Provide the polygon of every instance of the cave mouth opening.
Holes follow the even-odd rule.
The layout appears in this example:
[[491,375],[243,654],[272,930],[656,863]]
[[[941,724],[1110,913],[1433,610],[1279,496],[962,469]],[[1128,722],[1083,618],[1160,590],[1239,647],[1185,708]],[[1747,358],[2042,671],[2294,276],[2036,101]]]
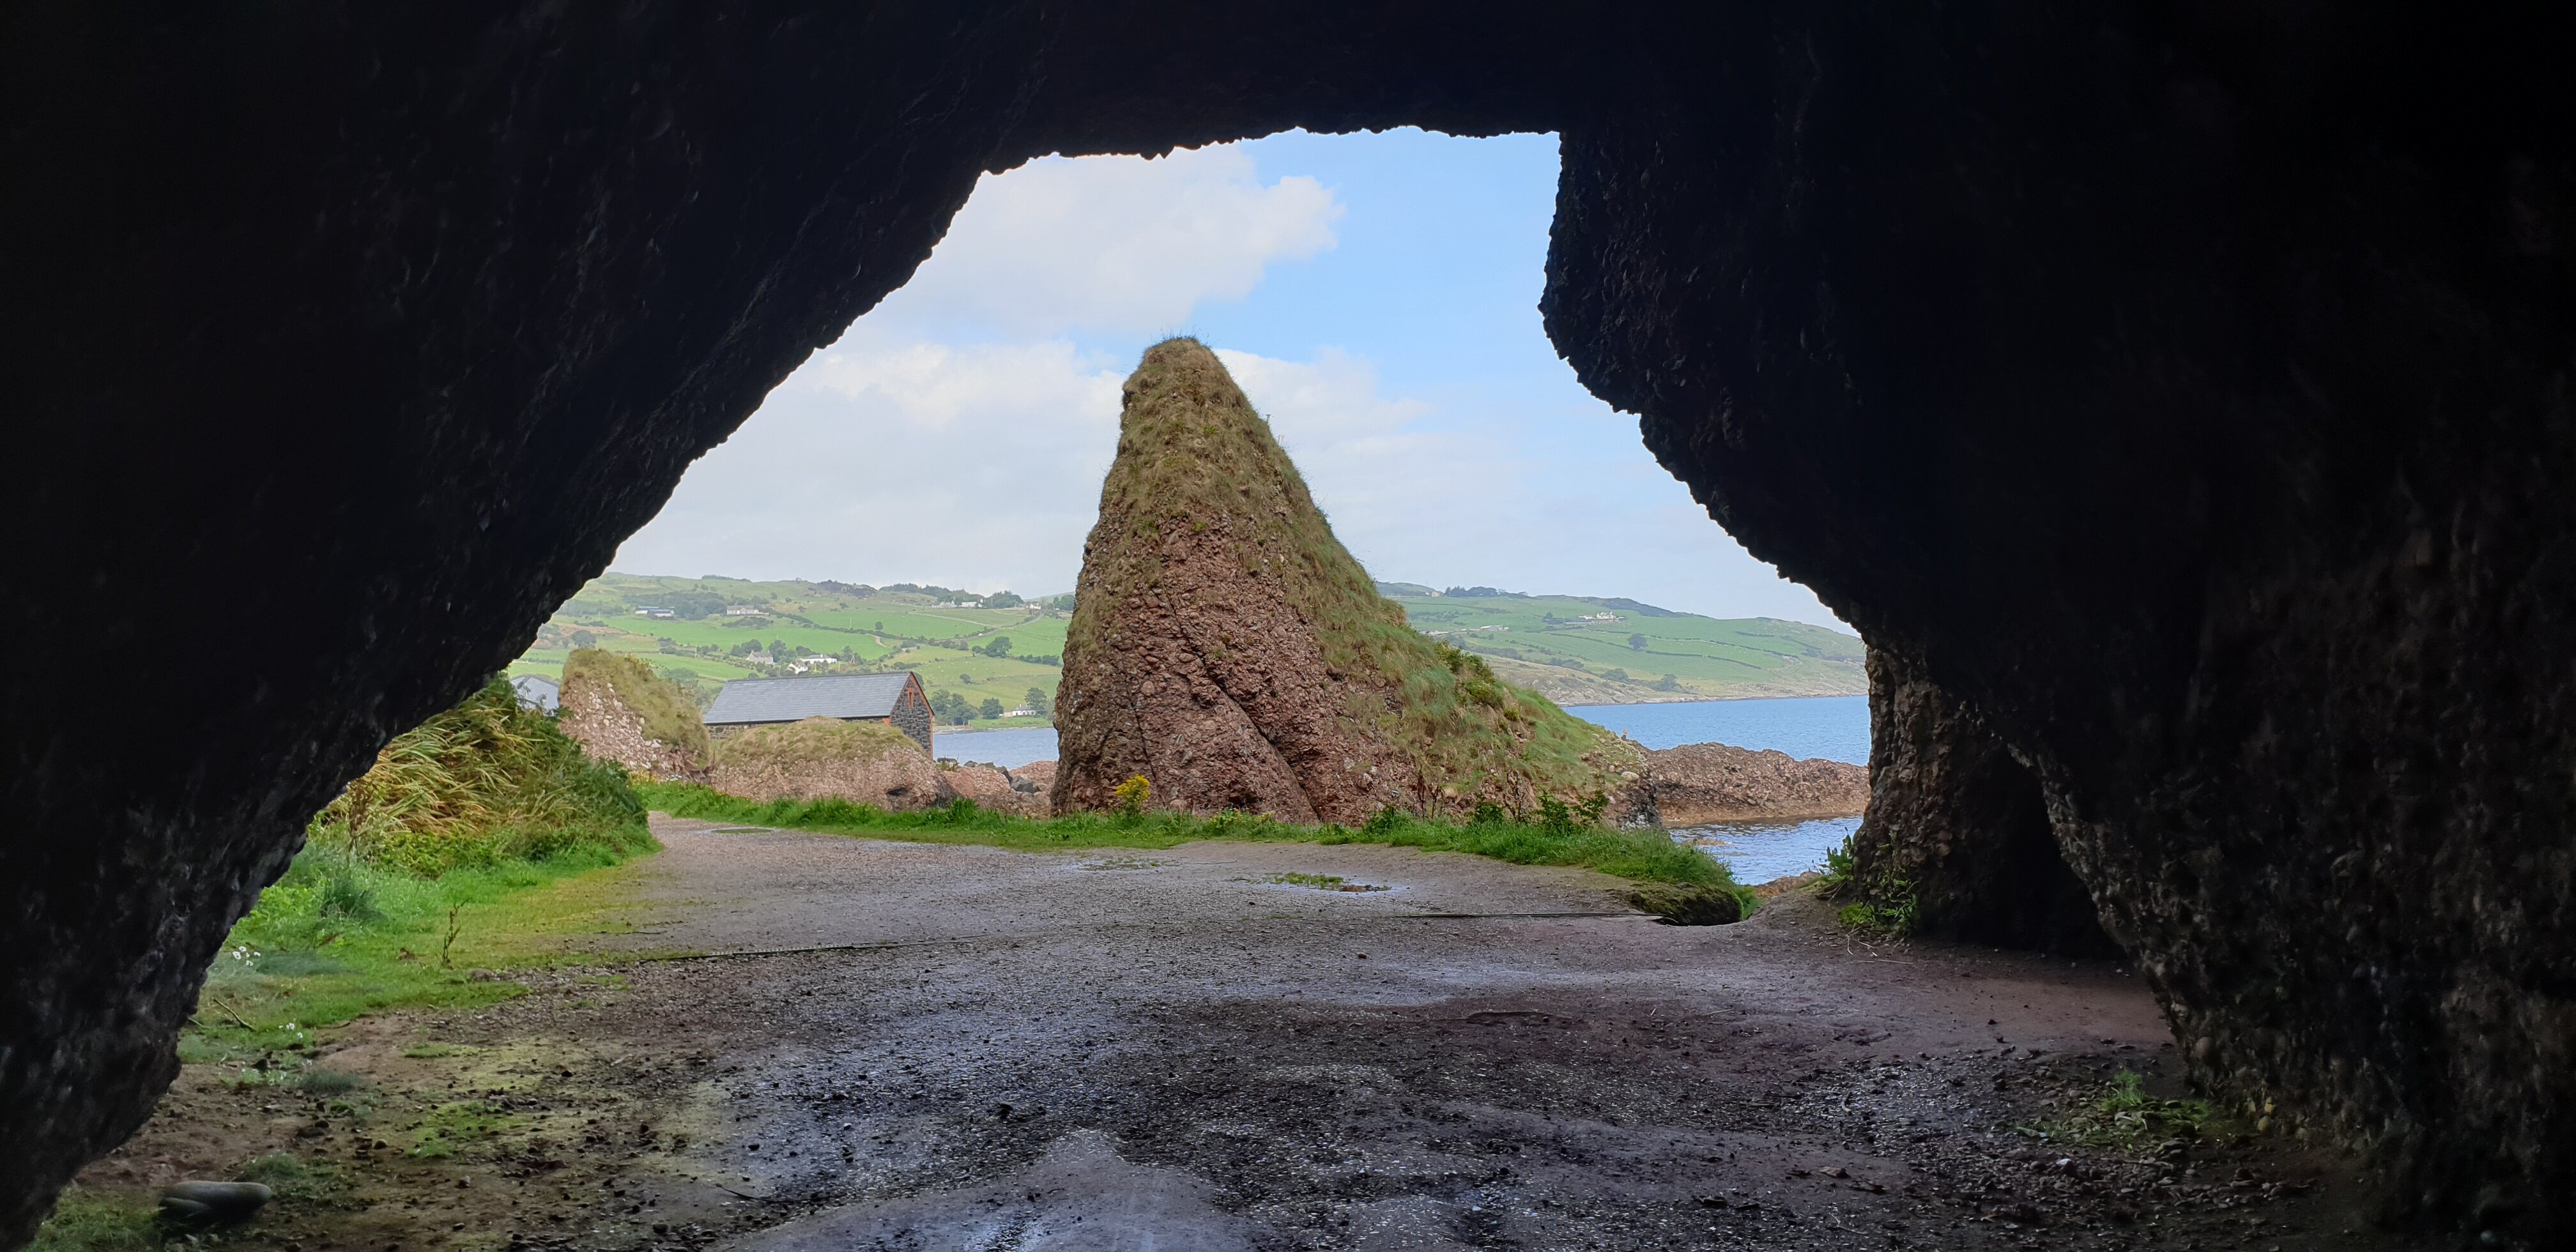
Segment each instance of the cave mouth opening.
[[1477,137],[1403,127],[1332,135],[1296,131],[1145,156],[1044,156],[980,178],[932,254],[897,288],[799,364],[727,439],[693,462],[659,512],[623,541],[610,568],[625,573],[924,584],[1040,596],[1072,589],[1117,434],[1120,383],[1152,342],[1185,334],[1214,347],[1292,456],[1346,546],[1381,581],[1628,597],[1716,617],[1784,617],[1849,630],[1809,592],[1743,550],[1642,443],[1634,420],[1589,393],[1549,339],[1539,313],[1562,166],[1556,134],[1528,131]]

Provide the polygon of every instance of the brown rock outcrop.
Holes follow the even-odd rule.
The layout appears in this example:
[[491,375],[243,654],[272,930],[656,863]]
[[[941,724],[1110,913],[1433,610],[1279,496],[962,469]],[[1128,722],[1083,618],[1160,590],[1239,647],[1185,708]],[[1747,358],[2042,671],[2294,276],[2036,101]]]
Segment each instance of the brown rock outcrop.
[[1033,762],[1008,770],[1014,781],[1034,786],[1040,793],[1051,793],[1057,776],[1057,762],[1053,759]]
[[[1050,799],[1045,788],[1011,770],[988,764],[972,763],[941,767],[942,782],[956,795],[972,801],[983,809],[1016,816],[1042,818],[1051,815]],[[1046,774],[1051,783],[1052,769]]]
[[1846,816],[1862,812],[1870,802],[1870,775],[1866,767],[1822,759],[1797,759],[1776,750],[1752,750],[1713,742],[1645,752],[1644,781],[1661,822],[1668,826],[1688,826],[1713,822]]
[[1848,892],[1877,905],[1913,913],[1916,932],[1934,937],[2077,955],[2118,955],[2089,893],[2062,856],[2038,777],[2011,753],[1979,715],[1885,650],[1873,650],[1868,659],[1872,747],[1868,814],[1851,841],[1855,863]]
[[710,747],[705,729],[694,706],[678,688],[635,659],[594,649],[580,649],[568,657],[561,686],[558,725],[593,758],[617,763],[634,772],[654,777],[705,781]]
[[709,782],[717,791],[752,800],[839,798],[892,811],[914,810],[942,803],[955,795],[935,761],[911,738],[890,725],[819,717],[788,724],[754,727],[720,744]]
[[1209,348],[1178,338],[1153,346],[1125,385],[1119,451],[1103,487],[1100,517],[1088,540],[1057,705],[1061,766],[1053,793],[1057,812],[1107,809],[1118,784],[1140,774],[1152,783],[1157,807],[1260,812],[1284,821],[1360,823],[1380,808],[1463,811],[1486,799],[1524,810],[1542,794],[1573,798],[1613,788],[1636,749],[1538,698],[1498,682],[1481,660],[1417,635],[1333,535],[1293,465]]

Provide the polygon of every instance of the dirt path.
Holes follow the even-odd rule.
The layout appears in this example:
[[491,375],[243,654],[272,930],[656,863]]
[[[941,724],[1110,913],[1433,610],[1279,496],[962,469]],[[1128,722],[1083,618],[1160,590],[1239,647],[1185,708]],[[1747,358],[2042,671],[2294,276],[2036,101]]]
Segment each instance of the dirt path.
[[1602,876],[1371,846],[1199,844],[1162,852],[1047,856],[655,821],[668,850],[628,870],[641,929],[603,945],[707,956],[598,965],[528,978],[530,996],[469,1015],[380,1018],[348,1029],[321,1061],[367,1084],[340,1101],[235,1090],[194,1068],[149,1130],[90,1180],[144,1184],[282,1146],[324,1166],[306,1191],[263,1219],[259,1238],[300,1249],[506,1247],[816,1249],[1912,1247],[2333,1248],[2414,1246],[2362,1233],[2350,1179],[2276,1135],[2076,1148],[2062,1134],[2122,1067],[2169,1079],[2167,1036],[2147,996],[2117,969],[1944,947],[1855,945],[1813,903],[1791,900],[1734,927],[1674,928],[1622,911]]

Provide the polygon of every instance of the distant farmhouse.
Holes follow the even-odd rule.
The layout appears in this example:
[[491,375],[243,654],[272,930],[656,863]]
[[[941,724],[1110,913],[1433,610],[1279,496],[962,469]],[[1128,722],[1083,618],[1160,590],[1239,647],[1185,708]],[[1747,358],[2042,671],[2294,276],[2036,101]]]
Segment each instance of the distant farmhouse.
[[703,718],[711,739],[720,742],[751,727],[827,717],[845,721],[888,722],[929,750],[932,739],[932,710],[916,675],[909,672],[791,679],[740,679],[726,683]]

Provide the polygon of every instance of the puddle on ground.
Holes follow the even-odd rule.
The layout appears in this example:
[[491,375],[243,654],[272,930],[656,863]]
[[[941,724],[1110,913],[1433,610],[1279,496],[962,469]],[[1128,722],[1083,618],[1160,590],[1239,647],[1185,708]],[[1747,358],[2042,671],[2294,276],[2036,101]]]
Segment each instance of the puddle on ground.
[[1283,872],[1255,877],[1236,877],[1229,881],[1244,883],[1289,886],[1320,891],[1343,893],[1369,893],[1391,891],[1389,886],[1349,881],[1339,876],[1292,872]]
[[1166,867],[1176,863],[1172,860],[1119,856],[1112,856],[1080,862],[1075,868],[1082,870],[1145,870]]
[[1737,822],[1678,828],[1672,832],[1675,838],[1701,847],[1729,866],[1738,882],[1749,887],[1824,869],[1826,852],[1841,847],[1860,823],[1858,815],[1796,822]]

